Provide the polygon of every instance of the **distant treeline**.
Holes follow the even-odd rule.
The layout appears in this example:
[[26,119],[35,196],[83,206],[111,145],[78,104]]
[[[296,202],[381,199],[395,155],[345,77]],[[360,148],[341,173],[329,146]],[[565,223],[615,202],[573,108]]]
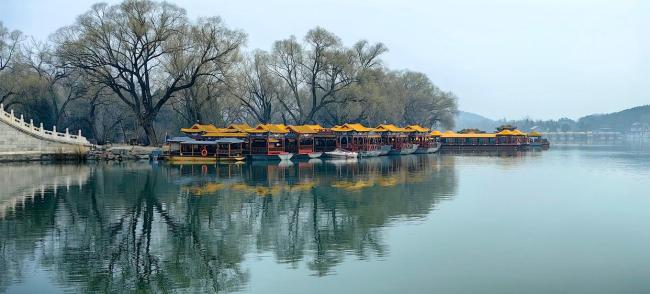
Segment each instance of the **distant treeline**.
[[457,107],[457,96],[435,86],[425,74],[406,70],[393,70],[386,67],[380,58],[388,49],[382,44],[361,40],[350,46],[344,45],[338,36],[320,27],[313,28],[301,40],[293,36],[273,43],[270,51],[244,49],[247,37],[244,32],[228,28],[219,17],[189,20],[184,9],[165,2],[127,0],[118,5],[96,4],[86,13],[79,16],[73,25],[61,28],[45,42],[30,40],[18,31],[10,31],[0,23],[0,102],[50,127],[80,129],[96,143],[137,141],[148,144],[159,144],[163,133],[176,133],[180,127],[197,122],[225,125],[234,122],[299,124],[318,123],[329,126],[349,122],[359,122],[371,125],[387,122],[399,124],[419,124],[452,128]]
[[628,132],[632,127],[650,129],[650,105],[646,105],[632,108],[617,112],[606,114],[599,114],[589,115],[576,120],[567,118],[563,118],[556,120],[534,120],[530,119],[510,120],[493,120],[474,114],[461,111],[456,119],[458,129],[469,128],[477,128],[488,131],[493,131],[497,126],[507,124],[515,126],[519,129],[527,132],[533,128],[540,131],[596,131],[606,129],[622,132]]

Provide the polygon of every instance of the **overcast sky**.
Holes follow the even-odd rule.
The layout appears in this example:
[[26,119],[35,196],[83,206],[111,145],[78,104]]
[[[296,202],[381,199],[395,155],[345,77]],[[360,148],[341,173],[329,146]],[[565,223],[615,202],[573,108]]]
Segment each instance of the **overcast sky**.
[[[577,118],[586,114],[611,112],[650,103],[650,1],[541,0],[537,1],[513,0],[492,1],[478,0],[445,1],[375,0],[334,0],[330,1],[296,0],[264,1],[181,0],[172,2],[186,9],[191,18],[220,15],[230,27],[244,30],[248,35],[248,48],[269,49],[273,41],[295,35],[301,38],[310,27],[321,26],[339,35],[348,46],[360,39],[386,43],[390,51],[383,58],[392,69],[410,69],[424,72],[442,89],[455,92],[459,97],[460,109],[493,118]],[[97,0],[0,0],[0,20],[11,29],[18,29],[38,39],[44,39],[58,28],[73,23],[76,16],[88,10]]]

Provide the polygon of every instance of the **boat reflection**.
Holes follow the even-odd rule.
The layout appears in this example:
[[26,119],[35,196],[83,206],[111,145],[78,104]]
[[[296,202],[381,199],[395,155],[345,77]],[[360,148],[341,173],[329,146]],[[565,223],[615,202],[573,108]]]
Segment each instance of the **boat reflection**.
[[[252,278],[242,262],[252,254],[271,255],[277,263],[287,263],[292,267],[306,266],[313,274],[321,276],[333,273],[337,265],[347,258],[367,259],[390,254],[383,240],[384,228],[394,222],[421,218],[429,214],[439,202],[454,196],[457,184],[453,157],[426,155],[361,160],[353,164],[330,164],[326,161],[297,162],[291,165],[261,163],[172,166],[140,164],[103,164],[70,169],[71,188],[47,189],[32,201],[19,202],[5,212],[0,224],[0,293],[29,277],[26,269],[36,267],[45,269],[50,279],[65,290],[76,292],[164,291],[203,292],[228,292],[241,290]],[[45,181],[36,181],[27,188],[39,188]],[[67,181],[59,181],[56,188]]]

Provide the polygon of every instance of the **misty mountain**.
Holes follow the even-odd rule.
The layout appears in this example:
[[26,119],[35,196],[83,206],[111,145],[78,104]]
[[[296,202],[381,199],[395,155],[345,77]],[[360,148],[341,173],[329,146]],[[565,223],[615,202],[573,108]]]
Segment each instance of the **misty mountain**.
[[596,114],[583,117],[578,120],[577,124],[579,129],[583,130],[612,129],[618,131],[625,132],[629,130],[635,122],[646,126],[650,125],[650,105],[645,105],[632,108],[617,112],[606,114]]
[[488,132],[493,130],[500,125],[499,122],[471,112],[459,111],[456,117],[455,124],[455,129],[459,130],[473,128],[488,131]]
[[498,126],[504,124],[510,124],[515,126],[524,131],[529,131],[533,128],[542,131],[595,131],[603,129],[609,129],[622,132],[628,132],[634,123],[638,123],[637,127],[649,128],[650,124],[650,105],[646,105],[606,114],[595,114],[586,116],[581,118],[576,121],[568,118],[562,118],[558,120],[533,120],[529,119],[513,120],[493,120],[480,115],[468,112],[460,111],[456,117],[456,129],[475,128],[490,132],[494,130]]

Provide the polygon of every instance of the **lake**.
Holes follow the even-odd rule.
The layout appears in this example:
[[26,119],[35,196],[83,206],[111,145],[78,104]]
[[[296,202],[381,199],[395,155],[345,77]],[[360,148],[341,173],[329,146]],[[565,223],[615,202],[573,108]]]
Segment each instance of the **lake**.
[[268,163],[224,164],[213,166],[172,166],[162,163],[110,163],[75,165],[47,164],[1,164],[0,172],[0,292],[23,293],[147,291],[156,292],[343,293],[650,293],[650,150],[642,147],[586,147],[553,147],[550,151],[509,154],[440,154],[362,159],[358,161],[314,161],[289,164]]

